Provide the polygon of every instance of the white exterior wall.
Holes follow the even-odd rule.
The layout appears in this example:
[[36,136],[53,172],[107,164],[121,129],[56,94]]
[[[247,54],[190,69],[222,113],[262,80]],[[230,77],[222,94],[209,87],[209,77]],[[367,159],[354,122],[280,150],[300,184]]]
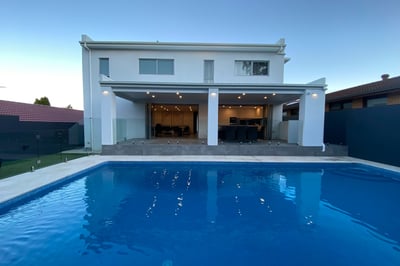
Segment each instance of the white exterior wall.
[[[145,104],[134,103],[116,97],[116,113],[112,124],[113,128],[112,134],[106,130],[106,126],[102,125],[102,91],[105,89],[100,87],[99,82],[101,78],[99,72],[99,58],[109,58],[109,67],[110,79],[115,81],[154,82],[204,83],[204,60],[214,60],[214,83],[252,83],[256,84],[269,83],[283,83],[284,55],[265,52],[241,52],[167,51],[120,50],[101,50],[95,49],[88,50],[83,47],[82,59],[83,64],[85,142],[85,146],[93,151],[101,151],[102,144],[111,144],[131,138],[146,138],[146,115]],[[157,75],[139,74],[139,58],[170,59],[174,59],[174,75]],[[269,61],[269,76],[235,76],[235,60],[264,60]],[[208,112],[207,104],[200,104],[199,109],[199,138],[207,138],[208,132],[207,112]],[[102,136],[103,132],[107,136]]]
[[[204,60],[214,60],[214,83],[283,83],[284,56],[280,55],[265,53],[224,52],[167,51],[111,51],[96,51],[93,52],[93,58],[92,63],[97,76],[99,69],[98,62],[98,58],[102,57],[109,58],[110,77],[112,80],[125,81],[166,82],[204,83]],[[139,58],[166,59],[174,59],[174,75],[159,75],[139,74]],[[269,75],[265,76],[239,76],[235,75],[235,60],[264,60],[269,61]]]
[[106,88],[108,89],[103,89],[103,91],[101,99],[101,141],[102,145],[111,145],[116,143],[116,95],[112,92],[111,88]]
[[218,103],[219,105],[218,89],[214,88],[210,88],[209,90],[208,99],[208,117],[207,144],[210,145],[217,145],[218,143]]
[[91,50],[88,51],[86,48],[82,48],[83,53],[82,62],[83,70],[84,102],[84,129],[85,147],[90,149],[95,152],[101,151],[102,147],[102,133],[101,116],[102,90],[99,84],[100,79],[98,58],[95,53]]
[[324,90],[310,90],[312,89],[304,91],[306,92],[301,96],[299,106],[299,145],[304,146],[323,146],[324,115],[325,99],[325,94]]
[[146,104],[142,103],[137,103],[117,97],[117,141],[122,141],[133,138],[146,138],[146,131],[145,127],[146,123]]

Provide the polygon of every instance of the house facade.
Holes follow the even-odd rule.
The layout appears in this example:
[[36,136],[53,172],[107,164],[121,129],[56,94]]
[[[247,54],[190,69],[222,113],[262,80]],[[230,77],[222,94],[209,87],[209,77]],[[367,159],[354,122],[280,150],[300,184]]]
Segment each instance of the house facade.
[[267,139],[280,139],[282,132],[282,108],[284,103],[297,101],[300,107],[298,124],[295,131],[290,133],[295,135],[296,143],[302,146],[323,146],[324,109],[325,103],[326,80],[322,79],[306,84],[284,84],[284,65],[289,59],[285,57],[285,41],[281,40],[275,44],[230,44],[100,41],[94,41],[84,34],[81,39],[83,76],[84,104],[85,146],[95,151],[100,151],[103,145],[112,145],[124,140],[157,138],[165,136],[183,137],[187,134],[192,137],[206,140],[207,145],[217,145],[223,136],[222,127],[228,134],[233,125],[250,127],[257,127],[257,137]]

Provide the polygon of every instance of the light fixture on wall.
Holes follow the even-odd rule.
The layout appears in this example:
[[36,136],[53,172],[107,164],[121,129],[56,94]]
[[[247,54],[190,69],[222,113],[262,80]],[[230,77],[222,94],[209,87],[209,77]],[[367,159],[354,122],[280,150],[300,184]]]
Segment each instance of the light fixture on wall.
[[154,94],[150,97],[155,98],[156,96]]
[[241,99],[241,96],[238,96],[237,99]]
[[317,93],[313,93],[310,95],[314,98],[317,98],[318,96],[318,94]]
[[264,96],[265,101],[268,97],[266,96]]
[[217,94],[216,92],[211,92],[211,96],[215,97]]
[[146,94],[149,95],[150,93],[150,91],[147,91]]
[[102,93],[104,95],[108,95],[110,93],[106,90],[103,90]]

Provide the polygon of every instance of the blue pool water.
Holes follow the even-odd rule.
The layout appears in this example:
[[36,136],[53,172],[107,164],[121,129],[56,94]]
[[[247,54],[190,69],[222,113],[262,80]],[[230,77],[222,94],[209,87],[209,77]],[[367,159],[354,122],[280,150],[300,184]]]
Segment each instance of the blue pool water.
[[121,163],[105,163],[99,167],[75,176],[71,182],[49,189],[45,195],[30,196],[22,201],[0,209],[0,265],[131,265],[350,265],[400,265],[400,174],[358,164],[187,163],[158,162],[154,163]]

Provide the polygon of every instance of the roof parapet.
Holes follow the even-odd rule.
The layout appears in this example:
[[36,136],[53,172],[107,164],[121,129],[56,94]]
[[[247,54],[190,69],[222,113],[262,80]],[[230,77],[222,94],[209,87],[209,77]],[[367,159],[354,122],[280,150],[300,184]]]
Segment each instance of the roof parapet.
[[115,50],[144,50],[142,49],[151,50],[172,50],[195,51],[231,51],[270,52],[282,55],[284,55],[285,46],[284,39],[280,39],[278,43],[272,44],[262,44],[240,43],[202,43],[180,42],[149,42],[127,41],[95,41],[83,33],[80,44],[86,48],[94,49]]
[[85,43],[88,42],[92,42],[93,41],[88,35],[84,34],[82,34],[81,37],[81,42]]

